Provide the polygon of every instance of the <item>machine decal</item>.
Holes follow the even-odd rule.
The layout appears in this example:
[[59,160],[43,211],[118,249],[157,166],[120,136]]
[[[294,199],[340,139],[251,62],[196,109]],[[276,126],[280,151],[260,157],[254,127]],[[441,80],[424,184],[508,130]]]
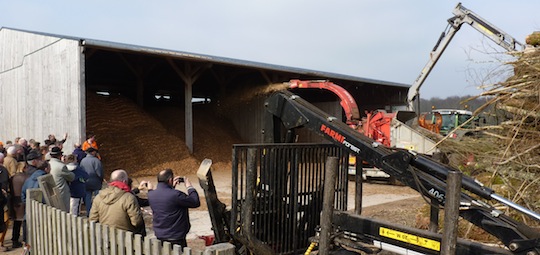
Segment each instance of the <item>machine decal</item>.
[[441,193],[433,188],[432,188],[427,192],[437,199],[442,202],[445,201],[445,194],[443,193]]
[[340,142],[352,151],[356,153],[360,153],[360,149],[356,146],[347,141],[344,136],[327,126],[325,124],[321,124],[320,131],[321,131],[336,141]]
[[381,227],[379,229],[379,234],[382,236],[400,241],[418,246],[437,251],[440,251],[440,242],[410,234],[390,229]]
[[337,132],[335,131],[323,124],[321,124],[321,126],[320,130],[333,139],[341,143],[342,143],[345,141],[345,137]]

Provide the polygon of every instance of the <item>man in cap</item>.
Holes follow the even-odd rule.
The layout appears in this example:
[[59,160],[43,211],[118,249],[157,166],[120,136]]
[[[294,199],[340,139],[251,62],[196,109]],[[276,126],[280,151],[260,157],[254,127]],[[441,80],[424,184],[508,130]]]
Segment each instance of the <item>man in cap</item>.
[[61,201],[63,202],[64,206],[62,209],[67,212],[69,212],[70,204],[70,199],[71,195],[69,186],[69,182],[73,181],[75,177],[74,173],[68,170],[66,166],[61,160],[63,153],[59,147],[53,147],[50,152],[51,158],[49,162],[50,166],[50,172],[55,182],[56,186],[60,192]]
[[[25,180],[22,187],[21,196],[21,200],[24,205],[26,202],[26,191],[29,189],[39,188],[38,176],[39,177],[46,174],[50,172],[50,167],[48,166],[43,169],[39,169],[38,167],[43,165],[43,156],[39,152],[35,151],[31,151],[27,156],[27,165],[26,172],[29,177]],[[20,235],[20,229],[16,232],[14,223],[13,234],[13,247],[22,247],[22,244],[18,240],[18,236]],[[26,242],[27,238],[26,218],[24,214],[23,226],[23,242]]]
[[96,157],[97,150],[91,147],[86,150],[87,156],[82,159],[80,163],[80,167],[88,174],[88,179],[86,183],[86,193],[84,199],[84,203],[86,208],[87,216],[90,212],[92,205],[92,200],[93,196],[97,195],[99,191],[102,187],[103,177],[103,169],[101,161]]

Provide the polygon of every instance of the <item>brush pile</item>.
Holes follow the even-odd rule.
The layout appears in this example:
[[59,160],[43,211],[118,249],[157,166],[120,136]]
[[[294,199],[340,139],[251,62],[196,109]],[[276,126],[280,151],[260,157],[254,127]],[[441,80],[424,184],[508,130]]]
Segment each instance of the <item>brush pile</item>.
[[[495,189],[497,193],[536,212],[540,212],[540,158],[540,48],[533,48],[517,53],[517,60],[511,63],[514,68],[514,75],[504,82],[494,85],[487,91],[478,96],[487,98],[488,102],[476,111],[475,116],[489,108],[490,114],[495,115],[498,120],[497,124],[479,127],[483,135],[479,138],[470,138],[459,141],[444,140],[441,147],[451,155],[450,164],[468,174],[477,178],[487,185]],[[523,222],[532,222],[529,218],[522,217]],[[511,211],[507,211],[511,216],[515,213]]]

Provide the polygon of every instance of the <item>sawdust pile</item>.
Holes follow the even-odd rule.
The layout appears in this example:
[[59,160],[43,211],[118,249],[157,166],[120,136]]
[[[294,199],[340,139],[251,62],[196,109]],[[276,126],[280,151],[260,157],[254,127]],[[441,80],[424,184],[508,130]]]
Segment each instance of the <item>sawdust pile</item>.
[[[540,48],[532,48],[519,53],[517,60],[511,63],[514,68],[514,75],[502,83],[493,85],[491,89],[479,95],[490,99],[488,103],[476,111],[475,115],[489,108],[500,120],[499,124],[488,126],[479,127],[483,135],[478,139],[468,139],[460,141],[445,140],[443,147],[454,154],[459,156],[461,160],[455,161],[454,166],[492,186],[499,194],[536,212],[540,211],[540,149]],[[522,221],[529,222],[531,220],[523,216]]]
[[178,175],[195,174],[201,161],[206,158],[213,159],[213,170],[230,169],[232,145],[241,142],[231,125],[225,120],[216,115],[213,104],[193,106],[194,128],[194,155],[190,154],[185,142],[184,110],[180,108],[164,106],[142,110],[130,99],[120,96],[100,96],[94,93],[87,93],[87,130],[96,134],[102,160],[107,176],[115,169],[126,169],[131,177],[154,176],[160,171],[166,168],[171,168]]

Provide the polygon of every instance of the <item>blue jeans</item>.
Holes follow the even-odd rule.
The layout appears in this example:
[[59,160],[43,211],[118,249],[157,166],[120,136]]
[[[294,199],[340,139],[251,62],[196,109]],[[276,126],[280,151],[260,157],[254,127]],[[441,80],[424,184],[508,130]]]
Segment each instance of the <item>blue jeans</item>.
[[84,203],[86,208],[87,216],[88,218],[89,216],[92,204],[93,196],[97,196],[97,195],[99,192],[99,190],[86,190],[86,191],[84,199]]

